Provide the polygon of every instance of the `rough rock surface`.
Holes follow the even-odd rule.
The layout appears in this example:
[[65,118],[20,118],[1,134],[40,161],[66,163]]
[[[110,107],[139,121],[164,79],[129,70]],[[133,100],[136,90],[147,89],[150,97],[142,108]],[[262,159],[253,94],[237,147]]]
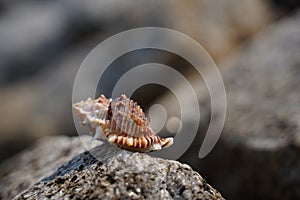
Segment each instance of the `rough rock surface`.
[[[120,149],[105,142],[98,143],[100,145],[90,150],[75,156],[70,160],[61,165],[56,171],[52,170],[62,162],[68,160],[73,153],[65,153],[66,151],[73,152],[80,150],[79,145],[81,141],[77,138],[68,138],[61,137],[57,138],[49,138],[43,142],[53,147],[48,149],[46,145],[40,145],[19,155],[15,160],[26,161],[20,164],[28,168],[25,171],[21,166],[11,170],[6,178],[10,176],[10,182],[6,181],[6,188],[0,192],[3,199],[11,198],[17,190],[21,191],[25,189],[22,193],[16,196],[15,199],[40,199],[44,198],[55,199],[67,198],[68,199],[119,199],[117,198],[127,199],[223,199],[220,193],[211,187],[200,175],[187,165],[174,161],[151,157],[145,154],[128,152]],[[15,180],[27,173],[27,175],[17,184],[20,185],[24,182],[23,188],[18,187],[14,188],[16,185]],[[47,176],[26,190],[29,182],[36,182],[36,180],[41,178],[42,173]],[[6,163],[12,165],[15,163],[12,159]],[[52,161],[51,167],[46,166]],[[46,147],[41,151],[41,146]],[[9,183],[12,187],[8,187]],[[62,155],[61,157],[55,155]]]
[[[80,152],[84,151],[85,149],[83,146],[81,141],[77,138],[72,138],[61,136],[55,137],[46,137],[37,141],[32,148],[30,148],[10,159],[0,165],[0,180],[1,178],[0,187],[0,199],[9,199],[32,185],[46,176],[49,176],[57,167],[73,157]],[[81,140],[83,140],[85,145],[90,148],[102,143],[98,141],[91,142],[90,137],[81,137]]]
[[208,180],[216,186],[230,199],[300,199],[300,96],[300,11],[295,15],[287,18],[272,26],[257,36],[237,57],[234,61],[230,63],[231,67],[223,72],[223,77],[227,93],[227,115],[225,125],[220,142],[208,157],[192,166],[206,176]]

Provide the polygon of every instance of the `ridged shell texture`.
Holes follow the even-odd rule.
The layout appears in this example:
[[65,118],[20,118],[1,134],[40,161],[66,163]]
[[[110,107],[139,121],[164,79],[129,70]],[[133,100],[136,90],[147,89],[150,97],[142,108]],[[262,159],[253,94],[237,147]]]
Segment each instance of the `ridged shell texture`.
[[137,103],[131,100],[124,95],[113,100],[105,98],[102,94],[98,99],[94,100],[90,98],[86,100],[74,104],[73,106],[83,126],[89,126],[90,132],[94,139],[99,139],[105,137],[109,142],[115,144],[120,147],[131,151],[146,152],[158,150],[169,147],[173,144],[173,137],[166,138],[162,138],[155,134],[150,127],[143,111]]

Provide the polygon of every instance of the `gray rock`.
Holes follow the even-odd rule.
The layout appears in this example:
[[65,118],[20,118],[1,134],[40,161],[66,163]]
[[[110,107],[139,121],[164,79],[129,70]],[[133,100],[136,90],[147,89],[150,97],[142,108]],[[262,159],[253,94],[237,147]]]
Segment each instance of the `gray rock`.
[[210,155],[193,166],[203,174],[224,193],[226,197],[234,199],[300,199],[300,193],[300,121],[300,11],[296,15],[283,20],[269,28],[260,34],[246,47],[237,55],[235,60],[231,62],[229,68],[223,72],[223,76],[227,93],[228,104],[226,121],[221,140]]
[[[0,199],[10,199],[29,187],[46,176],[49,176],[57,167],[73,157],[80,152],[85,150],[81,142],[78,138],[72,138],[61,136],[55,137],[45,137],[37,141],[34,146],[26,150],[12,158],[8,160],[0,165],[0,180],[1,178],[0,187]],[[81,137],[81,140],[83,140],[85,145],[89,147],[93,147],[102,143],[97,141],[91,142],[91,137]]]
[[[54,171],[55,166],[59,166],[64,161],[68,160],[73,153],[82,150],[80,146],[80,140],[77,138],[56,137],[43,140],[36,147],[21,154],[13,160],[6,163],[6,167],[16,164],[21,164],[16,168],[8,171],[2,186],[6,187],[1,192],[1,197],[5,199],[10,198],[16,193],[16,190],[22,191],[18,186],[25,184],[22,189],[27,189],[15,197],[15,199],[41,199],[45,198],[52,199],[157,199],[223,199],[220,193],[210,186],[198,173],[194,171],[188,165],[173,161],[150,157],[149,155],[122,150],[106,142],[98,142],[99,146],[92,148],[93,142],[88,142],[89,137],[85,137],[85,142],[91,150],[77,155]],[[35,182],[42,177],[42,173],[46,177],[28,188],[29,184]],[[22,180],[17,179],[24,176]],[[24,164],[20,161],[26,161]]]

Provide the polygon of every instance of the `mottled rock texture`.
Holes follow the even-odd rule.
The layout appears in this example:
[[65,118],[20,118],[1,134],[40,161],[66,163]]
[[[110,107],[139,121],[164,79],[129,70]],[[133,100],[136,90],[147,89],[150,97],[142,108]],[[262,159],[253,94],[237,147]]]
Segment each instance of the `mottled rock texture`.
[[[142,153],[134,153],[122,150],[105,142],[97,142],[98,146],[75,156],[70,160],[70,156],[81,150],[79,138],[72,138],[60,137],[58,138],[48,138],[40,141],[44,145],[38,145],[34,148],[26,152],[22,153],[13,160],[7,162],[6,165],[20,164],[21,166],[13,169],[4,177],[6,180],[1,187],[1,196],[4,200],[10,198],[18,192],[24,191],[15,197],[15,199],[41,199],[45,198],[52,199],[157,199],[223,199],[220,193],[209,185],[200,175],[187,165],[174,161],[166,160],[158,158],[154,158]],[[88,148],[92,148],[92,143],[86,140],[84,144],[89,144]],[[15,163],[16,160],[21,160],[26,163]],[[46,175],[42,180],[37,182],[43,176],[42,174]],[[22,180],[18,179],[24,175],[26,175]],[[61,165],[62,161],[68,161]],[[42,146],[46,147],[41,149]]]
[[[0,165],[0,199],[9,199],[32,185],[43,178],[43,177],[48,176],[62,164],[70,159],[80,152],[82,152],[86,149],[83,146],[81,141],[77,137],[72,138],[61,136],[55,137],[46,137],[37,141],[32,147],[27,149],[21,153],[10,159]],[[102,143],[98,141],[93,141],[92,143],[90,137],[80,137],[84,142],[84,144],[90,148]]]

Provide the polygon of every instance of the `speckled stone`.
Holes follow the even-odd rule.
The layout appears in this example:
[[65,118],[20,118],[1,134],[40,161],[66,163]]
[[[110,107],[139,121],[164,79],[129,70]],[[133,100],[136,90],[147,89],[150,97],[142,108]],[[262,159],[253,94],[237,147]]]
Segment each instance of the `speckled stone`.
[[[77,155],[67,162],[63,164],[55,171],[51,175],[44,178],[28,189],[17,196],[15,199],[110,199],[223,199],[220,193],[209,185],[199,174],[186,164],[182,164],[176,161],[166,160],[159,158],[153,158],[146,154],[138,153],[134,153],[119,149],[105,142],[90,151]],[[97,155],[98,160],[92,155]]]
[[79,153],[84,151],[85,149],[80,140],[84,141],[84,142],[87,147],[92,148],[103,143],[99,141],[91,141],[91,137],[87,136],[82,136],[81,140],[77,137],[55,136],[57,137],[45,137],[37,141],[32,147],[27,149],[3,163],[0,166],[0,199],[10,199],[29,187],[46,176],[48,176],[54,172],[58,167]]

